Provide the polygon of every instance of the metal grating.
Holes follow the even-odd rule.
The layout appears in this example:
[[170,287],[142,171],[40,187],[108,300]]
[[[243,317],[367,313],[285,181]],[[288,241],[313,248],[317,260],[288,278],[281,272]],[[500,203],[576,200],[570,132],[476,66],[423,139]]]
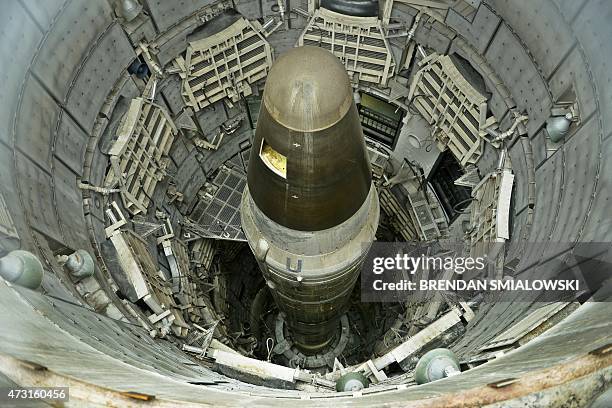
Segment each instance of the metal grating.
[[454,59],[448,56],[433,53],[422,60],[420,70],[416,73],[409,92],[409,99],[418,111],[432,126],[432,132],[441,151],[449,149],[463,167],[468,163],[476,163],[483,153],[484,144],[482,139],[485,129],[496,123],[495,117],[487,113],[487,99],[464,75],[462,69]]
[[200,237],[240,241],[246,241],[240,222],[240,205],[242,194],[246,185],[246,175],[240,171],[225,165],[220,168],[211,185],[206,186],[206,191],[199,193],[200,200],[193,211],[190,215],[191,220],[187,220],[185,224],[189,230]]
[[239,170],[240,171],[245,171],[244,167],[243,166],[242,158],[241,158],[240,154],[237,154],[231,158],[228,162],[230,163],[232,167]]
[[104,187],[110,188],[119,184],[121,198],[126,209],[133,215],[140,213],[145,214],[155,188],[157,184],[165,175],[165,170],[167,166],[167,156],[176,135],[177,130],[168,113],[161,106],[139,97],[132,100],[128,110],[122,119],[117,132],[117,139],[109,152],[111,165],[107,174]]
[[298,40],[298,46],[307,45],[320,47],[328,50],[335,54],[344,64],[353,82],[365,82],[378,85],[385,86],[392,75],[395,64],[389,45],[382,31],[380,20],[375,17],[357,17],[340,14],[323,8],[318,8]]
[[252,94],[251,84],[266,77],[272,62],[272,56],[271,47],[260,32],[261,28],[258,22],[251,22],[241,17],[236,22],[216,34],[203,39],[190,42],[184,57],[177,57],[176,62],[179,68],[179,74],[182,79],[182,93],[186,104],[192,107],[197,111],[227,97],[236,102],[242,97]]

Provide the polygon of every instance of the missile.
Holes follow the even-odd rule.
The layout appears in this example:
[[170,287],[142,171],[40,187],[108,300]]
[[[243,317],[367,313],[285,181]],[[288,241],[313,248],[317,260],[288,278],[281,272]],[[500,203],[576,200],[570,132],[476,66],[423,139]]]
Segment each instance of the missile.
[[340,318],[347,310],[351,294],[359,275],[361,265],[375,236],[379,218],[379,204],[363,134],[348,74],[339,59],[323,48],[304,46],[287,51],[276,60],[268,75],[247,171],[247,183],[241,205],[241,219],[244,232],[274,299],[286,322],[288,334],[296,347],[307,356],[317,354],[332,344],[340,331]]

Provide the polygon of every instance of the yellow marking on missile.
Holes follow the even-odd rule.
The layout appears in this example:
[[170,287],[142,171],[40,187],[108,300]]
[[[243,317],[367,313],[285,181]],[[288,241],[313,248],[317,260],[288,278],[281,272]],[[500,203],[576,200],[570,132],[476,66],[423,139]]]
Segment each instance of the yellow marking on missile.
[[263,139],[261,149],[260,156],[264,163],[274,172],[285,178],[286,178],[286,168],[287,160],[285,156],[280,153],[276,151],[268,144]]

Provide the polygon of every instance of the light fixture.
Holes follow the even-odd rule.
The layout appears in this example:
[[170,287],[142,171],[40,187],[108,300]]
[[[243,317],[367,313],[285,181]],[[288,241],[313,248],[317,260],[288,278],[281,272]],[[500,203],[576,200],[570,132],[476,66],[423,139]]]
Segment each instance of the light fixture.
[[141,13],[142,9],[142,5],[138,1],[134,0],[121,0],[120,3],[118,13],[127,23],[133,20]]
[[557,143],[564,139],[568,132],[573,116],[570,112],[563,116],[554,116],[550,118],[547,122],[546,127],[546,131],[550,138],[553,143]]
[[36,289],[41,285],[44,273],[42,264],[35,255],[27,251],[21,250],[15,250],[10,252],[5,256],[0,259],[0,277],[11,283],[31,289]]
[[419,360],[415,368],[414,374],[415,382],[418,384],[423,384],[459,374],[461,372],[458,359],[451,350],[443,348],[437,348],[425,353]]

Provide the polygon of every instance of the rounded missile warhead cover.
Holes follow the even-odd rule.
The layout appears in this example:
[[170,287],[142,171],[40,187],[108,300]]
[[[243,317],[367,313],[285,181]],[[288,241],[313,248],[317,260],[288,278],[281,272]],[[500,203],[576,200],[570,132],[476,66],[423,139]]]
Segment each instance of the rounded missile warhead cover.
[[292,49],[279,57],[272,66],[265,85],[262,104],[248,170],[248,182],[249,192],[258,208],[271,220],[290,229],[305,231],[319,231],[339,225],[353,215],[366,199],[371,185],[371,172],[369,160],[348,74],[338,58],[324,49],[306,46]]
[[36,289],[41,285],[44,271],[41,263],[37,257],[30,252],[22,250],[15,250],[10,252],[0,260],[0,276],[7,280],[8,282],[31,289]]
[[336,123],[345,116],[352,104],[353,100],[352,88],[345,68],[337,57],[322,48],[306,46],[295,48],[282,54],[275,62],[271,69],[265,87],[263,98],[265,106],[273,118],[280,124],[289,129],[301,132],[311,132],[328,128]]
[[459,362],[455,355],[451,350],[443,348],[438,348],[429,351],[420,358],[415,368],[414,377],[417,384],[423,384],[434,381],[456,374],[460,372]]

